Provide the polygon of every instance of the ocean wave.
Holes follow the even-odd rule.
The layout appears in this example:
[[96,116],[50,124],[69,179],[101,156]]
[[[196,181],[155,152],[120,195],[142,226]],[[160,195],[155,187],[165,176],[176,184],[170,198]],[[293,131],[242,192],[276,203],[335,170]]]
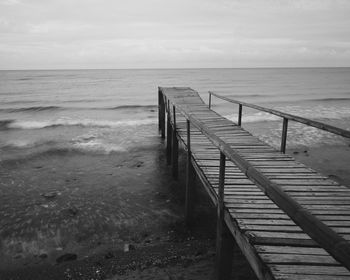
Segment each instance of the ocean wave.
[[120,105],[122,106],[118,106],[109,108],[107,108],[112,110],[129,109],[147,109],[152,110],[152,109],[154,110],[158,108],[158,106],[156,105]]
[[91,140],[84,142],[79,142],[73,143],[73,148],[79,151],[84,152],[91,152],[96,153],[109,154],[115,152],[125,152],[127,151],[126,147],[121,146],[121,145],[110,143],[105,143],[102,141],[98,139],[91,139]]
[[8,108],[0,109],[1,111],[13,113],[14,112],[32,112],[49,111],[63,109],[62,107],[54,106],[32,106],[34,107],[30,107],[12,108]]
[[57,142],[49,140],[39,141],[33,141],[22,139],[13,139],[9,141],[4,143],[0,148],[5,149],[3,150],[21,149],[38,148],[36,147],[51,146],[57,144]]
[[51,106],[37,106],[13,108],[1,108],[0,111],[9,113],[28,112],[40,112],[44,111],[65,110],[125,110],[142,109],[150,111],[154,111],[159,107],[155,105],[120,105],[122,106],[108,107],[73,107]]
[[341,98],[322,98],[312,99],[308,99],[308,101],[322,101],[320,102],[324,101],[322,102],[335,101],[348,101],[350,100],[350,96],[349,98],[343,97],[339,97]]
[[263,94],[233,94],[235,95],[230,95],[226,97],[234,99],[241,98],[247,98],[264,97],[268,97],[273,96],[275,95]]
[[[38,145],[37,143],[29,144],[25,144],[25,147],[17,147],[18,142],[11,145],[0,147],[3,153],[3,155],[0,162],[4,163],[3,162],[15,160],[16,161],[21,160],[25,161],[40,157],[63,156],[77,154],[107,155],[115,153],[123,153],[128,151],[127,148],[117,144],[111,143],[105,143],[97,139],[92,141],[77,143],[72,142],[68,143],[63,143],[53,142],[50,144],[46,143],[42,143],[42,145]],[[16,150],[12,147],[17,146]]]
[[[259,122],[276,121],[281,120],[281,118],[275,115],[270,114],[262,112],[257,113],[252,115],[243,115],[242,118],[242,122],[249,123]],[[238,118],[238,115],[234,114],[232,116],[232,114],[230,115],[226,115],[225,117],[230,120],[234,122],[237,122]]]
[[97,120],[85,119],[81,120],[63,119],[54,120],[46,121],[30,121],[8,120],[0,120],[0,130],[17,129],[36,129],[53,128],[63,126],[69,126],[90,127],[113,128],[124,126],[133,126],[146,125],[156,123],[156,118],[145,118],[147,119],[125,120],[118,121],[102,120]]
[[15,122],[16,121],[11,119],[7,119],[5,120],[0,120],[0,131],[3,130],[8,130],[11,124]]

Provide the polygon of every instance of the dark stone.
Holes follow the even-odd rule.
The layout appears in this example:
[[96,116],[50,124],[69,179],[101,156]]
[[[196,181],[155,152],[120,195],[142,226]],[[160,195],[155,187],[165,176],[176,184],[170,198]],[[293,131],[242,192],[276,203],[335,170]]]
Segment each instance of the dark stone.
[[112,252],[108,252],[104,257],[106,258],[104,259],[110,259],[114,257],[114,254]]
[[75,207],[70,207],[72,208],[67,209],[68,213],[70,216],[74,216],[77,215],[77,214],[79,210]]
[[77,255],[76,254],[68,253],[66,254],[65,254],[61,256],[56,259],[56,262],[59,263],[70,261],[73,261],[77,259]]
[[49,256],[48,255],[44,253],[38,256],[40,257],[38,258],[45,259]]
[[137,162],[130,167],[136,167],[137,168],[141,167],[144,163],[143,161],[139,161]]
[[338,175],[331,174],[327,176],[330,177],[328,178],[335,180],[336,181],[340,181],[340,177],[336,176]]
[[299,152],[298,151],[294,151],[293,154],[299,154]]
[[56,192],[52,191],[54,192],[43,193],[40,195],[47,199],[52,199],[56,197],[57,196],[57,192]]

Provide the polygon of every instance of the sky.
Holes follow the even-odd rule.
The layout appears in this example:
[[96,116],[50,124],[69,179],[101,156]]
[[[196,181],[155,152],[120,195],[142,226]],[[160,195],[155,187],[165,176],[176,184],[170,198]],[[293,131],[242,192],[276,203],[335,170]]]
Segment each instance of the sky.
[[337,67],[350,66],[350,0],[344,0],[146,0],[0,0],[0,69],[104,69],[147,68],[225,68],[248,67]]

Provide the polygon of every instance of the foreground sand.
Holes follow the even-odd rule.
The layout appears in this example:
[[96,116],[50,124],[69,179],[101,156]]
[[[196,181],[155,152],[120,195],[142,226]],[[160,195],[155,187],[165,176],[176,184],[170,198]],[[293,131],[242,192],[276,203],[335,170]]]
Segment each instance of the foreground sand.
[[[212,279],[214,274],[215,236],[215,210],[211,206],[204,193],[199,190],[196,212],[196,222],[191,229],[186,229],[183,223],[183,175],[177,183],[170,177],[170,170],[165,164],[163,147],[160,143],[154,146],[130,152],[107,155],[89,155],[81,153],[56,151],[55,153],[43,154],[27,159],[2,163],[1,173],[0,224],[1,241],[0,262],[0,279]],[[302,147],[289,150],[294,157],[342,183],[349,185],[350,175],[347,169],[350,161],[350,148],[343,147],[324,147],[309,149]],[[235,272],[239,279],[256,279],[242,256],[236,258]],[[184,174],[184,170],[180,170],[180,174]]]

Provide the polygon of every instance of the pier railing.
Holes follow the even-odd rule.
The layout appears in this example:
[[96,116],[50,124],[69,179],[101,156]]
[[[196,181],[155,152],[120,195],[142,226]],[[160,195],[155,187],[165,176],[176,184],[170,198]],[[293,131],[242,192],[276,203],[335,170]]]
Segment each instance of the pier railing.
[[238,113],[238,119],[237,123],[240,127],[242,124],[242,112],[243,106],[247,107],[272,114],[283,118],[283,123],[281,141],[281,146],[280,151],[285,154],[287,140],[288,122],[289,120],[297,122],[313,127],[332,133],[338,135],[342,136],[346,138],[350,138],[350,131],[346,130],[330,125],[320,122],[312,120],[298,116],[286,113],[276,110],[236,100],[217,94],[209,90],[209,110],[212,106],[212,96],[226,101],[232,103],[239,104]]
[[[213,145],[219,149],[220,157],[219,180],[217,204],[218,210],[218,232],[222,232],[222,225],[225,218],[224,192],[225,184],[225,168],[226,159],[232,162],[253,182],[260,186],[266,195],[281,209],[314,240],[330,253],[333,257],[350,270],[350,243],[307,210],[256,168],[232,148],[223,140],[208,126],[202,121],[198,119],[184,107],[177,105],[174,101],[163,94],[161,88],[159,88],[159,127],[162,137],[165,137],[165,120],[167,114],[167,141],[175,138],[176,154],[178,149],[178,142],[176,138],[176,113],[179,113],[186,118],[187,134],[187,161],[186,195],[189,189],[190,159],[192,158],[191,151],[191,137],[190,133],[192,125],[210,140]],[[297,121],[350,138],[350,132],[326,125],[319,126],[320,123],[258,106],[233,100],[223,97],[224,100],[246,106],[276,114],[282,117],[288,121],[289,119]],[[222,96],[215,94],[211,92],[211,95],[221,98]],[[168,143],[166,148],[171,147],[171,143]],[[173,128],[171,128],[171,118],[173,121]],[[174,155],[176,159],[178,155]],[[186,209],[188,207],[186,201]]]

